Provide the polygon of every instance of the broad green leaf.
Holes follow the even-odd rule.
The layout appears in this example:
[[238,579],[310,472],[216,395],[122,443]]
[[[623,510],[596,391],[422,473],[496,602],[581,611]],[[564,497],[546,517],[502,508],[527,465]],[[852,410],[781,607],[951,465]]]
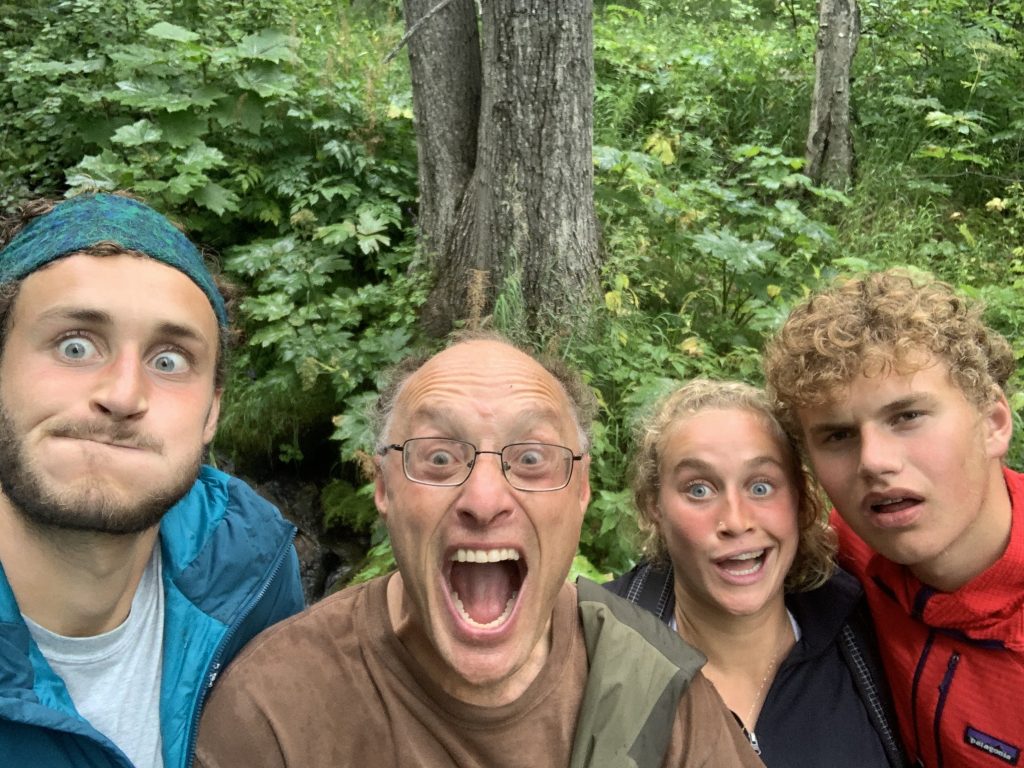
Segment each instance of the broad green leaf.
[[289,94],[295,86],[295,78],[269,63],[258,62],[245,71],[235,75],[235,83],[242,89],[253,91],[265,98]]
[[146,30],[146,34],[162,39],[180,42],[193,42],[199,39],[199,35],[184,28],[167,22],[159,22]]
[[390,245],[390,237],[378,234],[366,236],[358,236],[358,245],[360,249],[365,255],[369,255],[378,252],[381,246],[385,246]]
[[658,158],[663,165],[670,165],[674,163],[676,158],[673,149],[673,143],[671,139],[660,132],[655,132],[645,141],[644,148],[651,155]]
[[110,139],[115,143],[130,146],[137,146],[159,142],[163,137],[162,131],[149,120],[143,119],[130,125],[119,128]]
[[275,345],[286,339],[294,337],[294,329],[290,326],[286,324],[274,324],[264,326],[258,331],[252,335],[249,343],[254,346],[263,347],[270,347]]
[[165,184],[166,189],[179,201],[186,200],[193,196],[194,190],[202,186],[207,180],[205,175],[196,173],[185,172],[176,175],[167,180]]
[[161,115],[156,118],[156,123],[163,134],[163,139],[174,147],[186,147],[198,140],[208,132],[206,121],[197,117],[191,113],[182,111]]
[[292,49],[292,39],[285,33],[277,30],[267,29],[255,34],[247,36],[238,45],[237,50],[239,55],[244,58],[257,59],[278,63],[282,61],[294,61],[296,57]]
[[764,269],[764,257],[775,250],[771,242],[760,240],[751,241],[740,238],[728,228],[722,228],[717,231],[708,230],[693,236],[693,241],[698,250],[708,255],[721,260],[738,274],[743,274],[755,270]]
[[[154,198],[167,192],[175,193],[174,184],[174,178],[169,182],[158,179],[146,179],[133,182],[131,186],[135,192],[150,198]],[[179,197],[184,197],[184,195],[179,195]]]
[[324,226],[317,229],[315,236],[318,240],[322,240],[326,245],[338,245],[342,244],[356,236],[356,228],[354,223],[348,219],[340,223]]
[[239,206],[238,198],[235,193],[214,182],[209,182],[195,194],[195,200],[201,205],[219,215],[223,215],[227,211],[237,211]]
[[190,97],[192,108],[208,108],[213,106],[221,99],[228,95],[224,90],[217,86],[209,84],[205,84],[192,91]]
[[179,172],[186,173],[201,173],[224,164],[224,155],[218,148],[208,146],[201,140],[197,140],[190,145],[178,158],[175,165]]
[[164,81],[156,79],[148,80],[130,80],[118,81],[115,84],[122,97],[128,96],[140,98],[147,98],[162,97],[168,93],[169,87]]
[[382,231],[386,228],[387,224],[386,220],[377,215],[373,212],[364,208],[359,211],[358,218],[358,223],[356,227],[357,232],[361,235],[371,235]]

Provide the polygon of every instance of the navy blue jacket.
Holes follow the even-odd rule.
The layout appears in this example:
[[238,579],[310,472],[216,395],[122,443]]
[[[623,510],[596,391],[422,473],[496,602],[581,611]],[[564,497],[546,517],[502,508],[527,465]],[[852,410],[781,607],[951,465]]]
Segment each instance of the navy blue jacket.
[[[160,529],[165,610],[160,712],[164,768],[186,768],[191,764],[201,708],[220,669],[260,630],[303,609],[303,599],[293,539],[296,528],[282,518],[277,510],[244,483],[210,467],[203,467],[195,485],[163,518]],[[129,758],[76,712],[63,681],[53,672],[29,634],[4,573],[0,565],[0,765],[36,768],[130,768]]]
[[[840,570],[827,583],[812,591],[786,594],[786,605],[801,628],[801,638],[780,665],[763,704],[755,730],[765,766],[784,766],[788,768],[901,768],[907,764],[895,730],[890,697],[880,663],[860,585],[850,574]],[[675,610],[672,566],[657,567],[644,563],[604,586],[653,612],[668,624]]]

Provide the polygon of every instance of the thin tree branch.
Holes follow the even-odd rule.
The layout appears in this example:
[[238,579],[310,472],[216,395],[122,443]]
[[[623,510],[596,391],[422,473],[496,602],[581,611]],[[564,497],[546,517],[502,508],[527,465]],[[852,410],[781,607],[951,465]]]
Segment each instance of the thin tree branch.
[[390,63],[405,45],[411,37],[419,28],[424,23],[434,15],[442,10],[453,1],[451,0],[442,0],[432,8],[411,26],[403,36],[397,45],[391,52],[387,54],[383,61],[384,64]]

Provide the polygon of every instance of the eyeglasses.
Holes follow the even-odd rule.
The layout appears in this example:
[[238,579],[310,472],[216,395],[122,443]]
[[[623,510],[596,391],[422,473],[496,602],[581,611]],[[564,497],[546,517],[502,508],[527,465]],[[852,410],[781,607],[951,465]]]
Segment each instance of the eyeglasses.
[[506,480],[517,490],[533,492],[556,491],[566,487],[570,480],[574,464],[583,458],[583,454],[575,455],[569,447],[537,442],[514,443],[505,446],[499,451],[481,451],[469,442],[437,437],[408,438],[404,443],[384,446],[377,451],[382,457],[392,450],[402,451],[404,475],[411,481],[425,485],[451,487],[458,486],[467,481],[476,463],[477,457],[482,454],[493,454],[501,457],[501,467]]

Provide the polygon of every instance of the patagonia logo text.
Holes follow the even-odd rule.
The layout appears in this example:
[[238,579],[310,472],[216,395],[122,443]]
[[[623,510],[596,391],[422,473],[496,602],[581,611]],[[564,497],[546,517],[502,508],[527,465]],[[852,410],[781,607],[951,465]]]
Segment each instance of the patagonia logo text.
[[1020,748],[968,726],[964,734],[964,742],[969,745],[1005,762],[1010,765],[1017,765],[1021,752]]

